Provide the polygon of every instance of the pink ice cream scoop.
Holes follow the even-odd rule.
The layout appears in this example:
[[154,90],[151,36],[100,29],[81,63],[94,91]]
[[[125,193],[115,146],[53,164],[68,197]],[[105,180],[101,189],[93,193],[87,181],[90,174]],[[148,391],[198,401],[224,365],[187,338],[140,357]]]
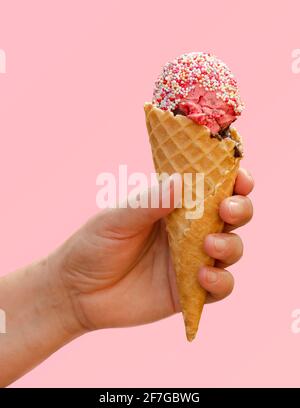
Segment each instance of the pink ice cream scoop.
[[164,110],[169,110],[175,114],[181,114],[186,116],[198,124],[205,125],[211,130],[212,134],[216,134],[229,126],[241,113],[244,107],[239,95],[236,81],[228,67],[220,60],[208,53],[199,52],[195,53],[184,54],[164,66],[163,71],[156,82],[152,101],[154,105]]

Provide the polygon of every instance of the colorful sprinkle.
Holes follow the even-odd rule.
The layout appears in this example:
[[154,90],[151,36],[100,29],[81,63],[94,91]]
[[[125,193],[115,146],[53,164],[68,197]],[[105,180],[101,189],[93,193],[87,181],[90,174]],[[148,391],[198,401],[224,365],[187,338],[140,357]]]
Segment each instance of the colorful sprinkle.
[[232,106],[237,116],[241,113],[244,107],[239,95],[236,81],[226,64],[209,53],[195,52],[194,53],[184,54],[165,65],[162,73],[156,81],[153,96],[153,104],[164,110],[175,110],[182,99],[186,97],[190,91],[194,89],[197,84],[201,85],[205,90],[215,92],[216,96],[228,104]]

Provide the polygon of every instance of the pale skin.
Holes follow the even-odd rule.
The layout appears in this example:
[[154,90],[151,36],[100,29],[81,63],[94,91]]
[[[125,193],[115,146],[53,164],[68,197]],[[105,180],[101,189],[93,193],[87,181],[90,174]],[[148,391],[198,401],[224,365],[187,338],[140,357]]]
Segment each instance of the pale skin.
[[[142,209],[122,208],[105,210],[93,217],[49,256],[17,271],[0,278],[0,308],[6,312],[7,334],[0,334],[0,386],[6,386],[40,363],[65,344],[91,330],[141,325],[162,319],[180,311],[174,271],[171,264],[167,238],[163,219],[173,208]],[[243,251],[242,241],[232,230],[245,224],[251,219],[253,211],[251,202],[247,195],[253,190],[253,179],[246,170],[241,169],[236,179],[234,195],[224,200],[220,205],[219,212],[225,223],[224,233],[208,235],[204,245],[206,252],[216,260],[215,267],[206,267],[199,270],[199,284],[207,290],[207,304],[224,298],[230,294],[234,285],[233,276],[226,268],[240,259]],[[175,186],[171,183],[171,194]]]

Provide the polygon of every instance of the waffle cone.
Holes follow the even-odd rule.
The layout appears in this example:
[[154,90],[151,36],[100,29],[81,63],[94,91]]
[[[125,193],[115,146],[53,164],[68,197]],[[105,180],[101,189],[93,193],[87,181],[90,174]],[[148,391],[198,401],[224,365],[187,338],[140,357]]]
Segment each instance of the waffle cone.
[[[182,115],[175,116],[169,111],[164,111],[149,104],[145,104],[146,123],[152,150],[154,164],[157,173],[166,173],[170,175],[174,173],[204,173],[204,209],[203,216],[198,219],[186,219],[187,208],[176,208],[166,219],[166,223],[172,260],[175,271],[180,302],[185,324],[187,340],[191,341],[195,338],[207,292],[199,286],[198,275],[200,267],[214,264],[214,260],[207,255],[202,247],[207,234],[221,232],[224,226],[218,212],[221,201],[232,194],[240,159],[234,156],[235,141],[230,138],[220,140],[211,137],[209,128],[199,125]],[[240,143],[239,136],[235,130],[231,129],[231,137]]]

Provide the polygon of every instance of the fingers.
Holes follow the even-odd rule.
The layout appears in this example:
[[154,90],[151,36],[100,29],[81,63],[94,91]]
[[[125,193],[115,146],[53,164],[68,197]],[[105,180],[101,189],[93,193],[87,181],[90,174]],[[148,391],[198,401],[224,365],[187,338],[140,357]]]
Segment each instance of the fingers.
[[253,215],[253,208],[251,200],[247,197],[241,195],[237,195],[224,199],[220,205],[219,210],[219,214],[222,219],[226,224],[223,231],[230,231],[243,225],[244,225],[250,221]]
[[219,261],[218,266],[227,266],[232,264],[238,261],[242,257],[243,251],[243,244],[241,239],[238,235],[231,233],[221,233],[217,234],[211,234],[207,236],[204,242],[204,249],[207,254],[213,258]]
[[224,200],[221,202],[219,210],[219,214],[225,223],[224,231],[227,232],[244,225],[250,221],[253,215],[253,207],[250,199],[244,196],[249,194],[254,188],[254,181],[252,177],[248,171],[240,167],[236,180],[234,190],[235,195]]
[[242,168],[240,168],[235,182],[234,193],[240,195],[246,196],[247,195],[253,190],[254,186],[254,181],[251,175],[246,169]]
[[207,292],[206,303],[210,303],[221,300],[228,296],[232,292],[234,285],[234,279],[232,275],[229,271],[222,269],[214,267],[203,267],[199,272],[199,280],[200,284]]

